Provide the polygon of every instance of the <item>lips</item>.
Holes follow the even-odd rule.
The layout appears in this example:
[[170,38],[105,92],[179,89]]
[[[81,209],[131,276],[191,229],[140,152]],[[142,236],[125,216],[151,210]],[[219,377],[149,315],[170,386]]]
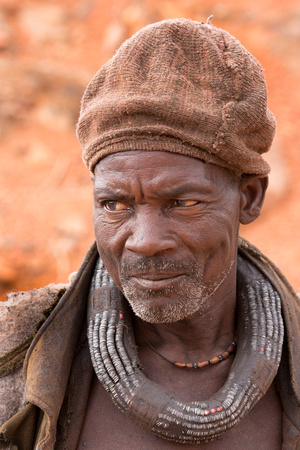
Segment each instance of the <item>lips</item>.
[[184,276],[183,274],[161,274],[158,273],[154,274],[138,274],[131,277],[131,280],[135,283],[140,287],[144,289],[154,290],[158,290],[172,286],[182,280]]

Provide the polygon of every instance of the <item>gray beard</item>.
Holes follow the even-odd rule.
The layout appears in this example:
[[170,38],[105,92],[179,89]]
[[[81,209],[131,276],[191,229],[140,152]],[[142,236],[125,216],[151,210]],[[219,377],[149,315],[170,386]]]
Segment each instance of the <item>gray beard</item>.
[[[152,323],[167,323],[176,322],[187,318],[199,311],[208,298],[214,294],[227,277],[232,268],[234,262],[232,261],[229,268],[220,273],[216,280],[208,285],[203,282],[204,274],[204,268],[193,261],[170,262],[163,259],[157,260],[146,258],[132,262],[129,261],[121,265],[121,276],[122,290],[134,313],[144,321]],[[138,288],[132,281],[132,276],[135,272],[144,273],[155,270],[158,272],[162,271],[188,269],[188,274],[183,281],[172,286],[159,290],[143,290]],[[165,303],[162,305],[157,305],[150,300],[158,297],[165,297]]]

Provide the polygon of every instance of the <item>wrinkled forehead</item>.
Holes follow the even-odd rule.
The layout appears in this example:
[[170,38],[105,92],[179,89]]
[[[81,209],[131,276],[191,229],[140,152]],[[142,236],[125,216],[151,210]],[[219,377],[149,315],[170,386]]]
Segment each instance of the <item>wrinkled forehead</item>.
[[131,151],[113,154],[106,157],[99,161],[95,168],[94,179],[95,186],[103,186],[108,185],[118,187],[127,183],[128,185],[134,182],[141,183],[145,183],[153,189],[161,189],[164,187],[187,187],[196,184],[204,186],[213,186],[222,189],[226,186],[236,186],[237,182],[236,174],[227,169],[213,164],[206,163],[202,160],[179,154],[162,151]]

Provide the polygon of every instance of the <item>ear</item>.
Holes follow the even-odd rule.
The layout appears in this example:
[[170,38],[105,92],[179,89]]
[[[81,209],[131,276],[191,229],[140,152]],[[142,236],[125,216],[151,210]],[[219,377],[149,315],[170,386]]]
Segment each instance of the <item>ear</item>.
[[260,215],[265,196],[265,194],[268,184],[268,175],[243,175],[240,181],[240,224],[248,224],[252,222]]

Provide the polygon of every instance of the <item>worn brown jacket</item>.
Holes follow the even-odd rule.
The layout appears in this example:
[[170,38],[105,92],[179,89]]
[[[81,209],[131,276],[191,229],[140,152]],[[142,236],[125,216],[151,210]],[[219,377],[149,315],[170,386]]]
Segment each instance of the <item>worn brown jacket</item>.
[[[86,257],[76,277],[66,291],[62,286],[49,288],[43,291],[43,306],[50,305],[45,314],[48,318],[41,319],[37,326],[36,335],[32,337],[33,327],[25,333],[23,341],[0,356],[0,396],[6,383],[15,382],[19,400],[18,411],[0,427],[0,449],[32,450],[37,449],[76,449],[86,408],[93,371],[90,359],[86,336],[86,304],[89,285],[98,253],[94,244]],[[254,264],[270,281],[278,291],[281,297],[285,328],[285,339],[282,358],[276,379],[283,407],[283,450],[300,449],[300,304],[299,300],[283,276],[266,257],[245,240],[240,240],[239,253]],[[31,340],[31,345],[27,351],[23,367],[24,385],[20,377],[20,366]],[[24,405],[20,404],[24,386],[26,391]],[[3,395],[0,402],[4,404],[7,400]]]

